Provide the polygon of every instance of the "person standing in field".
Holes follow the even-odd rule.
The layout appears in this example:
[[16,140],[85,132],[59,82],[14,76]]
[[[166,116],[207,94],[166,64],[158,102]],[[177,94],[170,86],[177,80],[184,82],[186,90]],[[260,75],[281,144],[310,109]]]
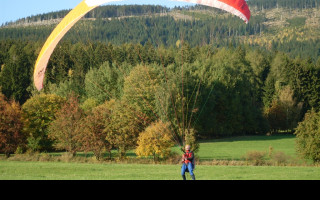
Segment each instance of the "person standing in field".
[[186,180],[185,172],[189,172],[191,177],[192,177],[192,180],[195,180],[195,176],[193,172],[195,166],[194,163],[194,154],[191,150],[190,151],[191,147],[190,145],[186,145],[185,148],[185,152],[182,157],[182,162],[181,173],[183,180]]

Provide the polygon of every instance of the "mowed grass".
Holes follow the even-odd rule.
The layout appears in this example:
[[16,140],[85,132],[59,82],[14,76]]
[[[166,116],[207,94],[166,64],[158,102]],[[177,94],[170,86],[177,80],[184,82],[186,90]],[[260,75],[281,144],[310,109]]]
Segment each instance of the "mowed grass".
[[[181,180],[180,169],[180,165],[169,165],[137,164],[99,164],[77,163],[47,162],[32,162],[10,161],[0,161],[0,180]],[[258,166],[220,166],[198,165],[195,170],[196,179],[199,180],[320,180],[320,167],[292,167]],[[190,179],[189,173],[186,179]]]
[[200,146],[200,150],[198,153],[199,158],[202,160],[210,160],[214,159],[219,160],[243,160],[248,152],[253,151],[257,151],[266,152],[266,154],[278,152],[282,152],[289,156],[296,158],[297,154],[295,148],[295,135],[274,135],[272,136],[242,136],[229,138],[210,140],[211,141],[202,142]]
[[[165,164],[117,164],[108,162],[104,163],[49,162],[30,162],[20,161],[0,160],[0,180],[181,180],[180,169],[180,165],[176,164],[169,165]],[[271,146],[274,152],[282,152],[294,158],[298,158],[295,148],[295,136],[291,135],[278,135],[276,136],[246,136],[212,140],[200,143],[200,150],[197,155],[200,160],[245,160],[246,153],[250,151],[264,151],[268,154]],[[310,166],[243,166],[209,165],[197,165],[195,171],[197,180],[320,180],[320,167]],[[131,151],[130,157],[134,156]],[[180,153],[177,147],[175,150]],[[188,180],[191,177],[187,176]]]

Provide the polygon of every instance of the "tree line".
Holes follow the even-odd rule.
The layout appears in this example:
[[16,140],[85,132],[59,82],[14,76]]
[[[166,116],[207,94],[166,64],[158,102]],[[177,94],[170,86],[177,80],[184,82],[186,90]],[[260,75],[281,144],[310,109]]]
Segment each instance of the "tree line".
[[[101,6],[95,9],[84,16],[84,18],[110,18],[135,15],[136,16],[148,14],[163,13],[168,12],[170,9],[166,7],[157,5],[113,5],[109,6]],[[41,14],[29,16],[29,17],[18,19],[17,21],[4,23],[4,26],[16,24],[21,24],[26,23],[37,22],[47,20],[60,19],[65,17],[71,10],[60,10],[62,11],[58,11]]]

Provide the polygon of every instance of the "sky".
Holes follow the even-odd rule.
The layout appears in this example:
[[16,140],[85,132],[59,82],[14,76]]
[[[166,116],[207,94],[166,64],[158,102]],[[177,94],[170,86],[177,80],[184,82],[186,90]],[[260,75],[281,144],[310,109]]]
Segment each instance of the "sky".
[[[33,15],[41,14],[66,9],[72,9],[83,0],[0,0],[0,26],[6,22],[14,21],[19,19]],[[120,2],[114,2],[104,5],[109,5],[109,4],[113,5],[134,4],[146,4],[161,5],[169,7],[180,6],[191,5],[191,4],[180,2],[168,0],[125,0]]]

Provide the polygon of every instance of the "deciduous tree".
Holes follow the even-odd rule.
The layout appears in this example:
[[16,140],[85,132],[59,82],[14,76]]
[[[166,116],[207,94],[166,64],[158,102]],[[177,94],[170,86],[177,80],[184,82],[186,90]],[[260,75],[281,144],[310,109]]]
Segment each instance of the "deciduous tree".
[[109,62],[105,62],[97,69],[90,69],[86,75],[85,78],[85,88],[88,98],[91,98],[96,99],[99,104],[101,104],[108,100],[112,98],[118,98],[121,96],[122,84],[122,74],[120,69],[118,69],[114,66],[109,64]]
[[126,102],[122,100],[123,101],[116,101],[112,100],[107,102],[107,106],[111,111],[111,119],[110,123],[106,123],[105,131],[107,135],[106,139],[118,150],[120,159],[125,158],[125,155],[128,150],[135,148],[137,140],[139,133],[143,130],[146,125],[146,119],[143,113],[135,110]]
[[307,112],[303,121],[299,123],[299,124],[295,132],[296,137],[297,135],[296,143],[297,149],[300,154],[304,157],[310,159],[311,159],[316,162],[320,162],[320,112],[317,112],[312,109],[311,111]]
[[62,105],[61,109],[57,112],[55,116],[55,120],[50,124],[49,129],[49,134],[48,132],[49,138],[54,139],[54,147],[59,150],[65,150],[74,156],[79,148],[79,142],[78,138],[81,133],[82,126],[80,126],[82,118],[85,114],[79,106],[78,99],[75,95],[70,95],[67,101]]
[[48,138],[48,128],[51,122],[55,120],[55,115],[57,111],[61,108],[61,106],[65,101],[65,99],[59,96],[52,94],[42,94],[31,97],[22,107],[22,114],[24,125],[24,129],[28,135],[28,143],[29,148],[35,151],[38,150],[52,150],[52,140]]
[[104,104],[93,109],[87,116],[83,118],[82,122],[79,124],[81,128],[79,133],[78,139],[81,144],[80,150],[87,152],[92,151],[97,159],[98,161],[102,158],[105,151],[109,152],[111,158],[111,152],[112,146],[110,142],[106,139],[107,135],[106,128],[106,124],[110,124],[111,112],[109,108]]
[[3,94],[0,93],[0,152],[2,152],[8,157],[16,150],[19,145],[24,145],[26,141],[26,135],[22,132],[23,124],[21,118],[21,114],[20,105],[14,101],[12,101],[8,102]]
[[159,117],[156,112],[156,95],[155,95],[159,88],[159,82],[160,84],[159,75],[155,66],[138,65],[132,69],[129,75],[125,78],[123,100],[128,103],[137,111],[140,112],[145,113],[150,119],[155,120]]

